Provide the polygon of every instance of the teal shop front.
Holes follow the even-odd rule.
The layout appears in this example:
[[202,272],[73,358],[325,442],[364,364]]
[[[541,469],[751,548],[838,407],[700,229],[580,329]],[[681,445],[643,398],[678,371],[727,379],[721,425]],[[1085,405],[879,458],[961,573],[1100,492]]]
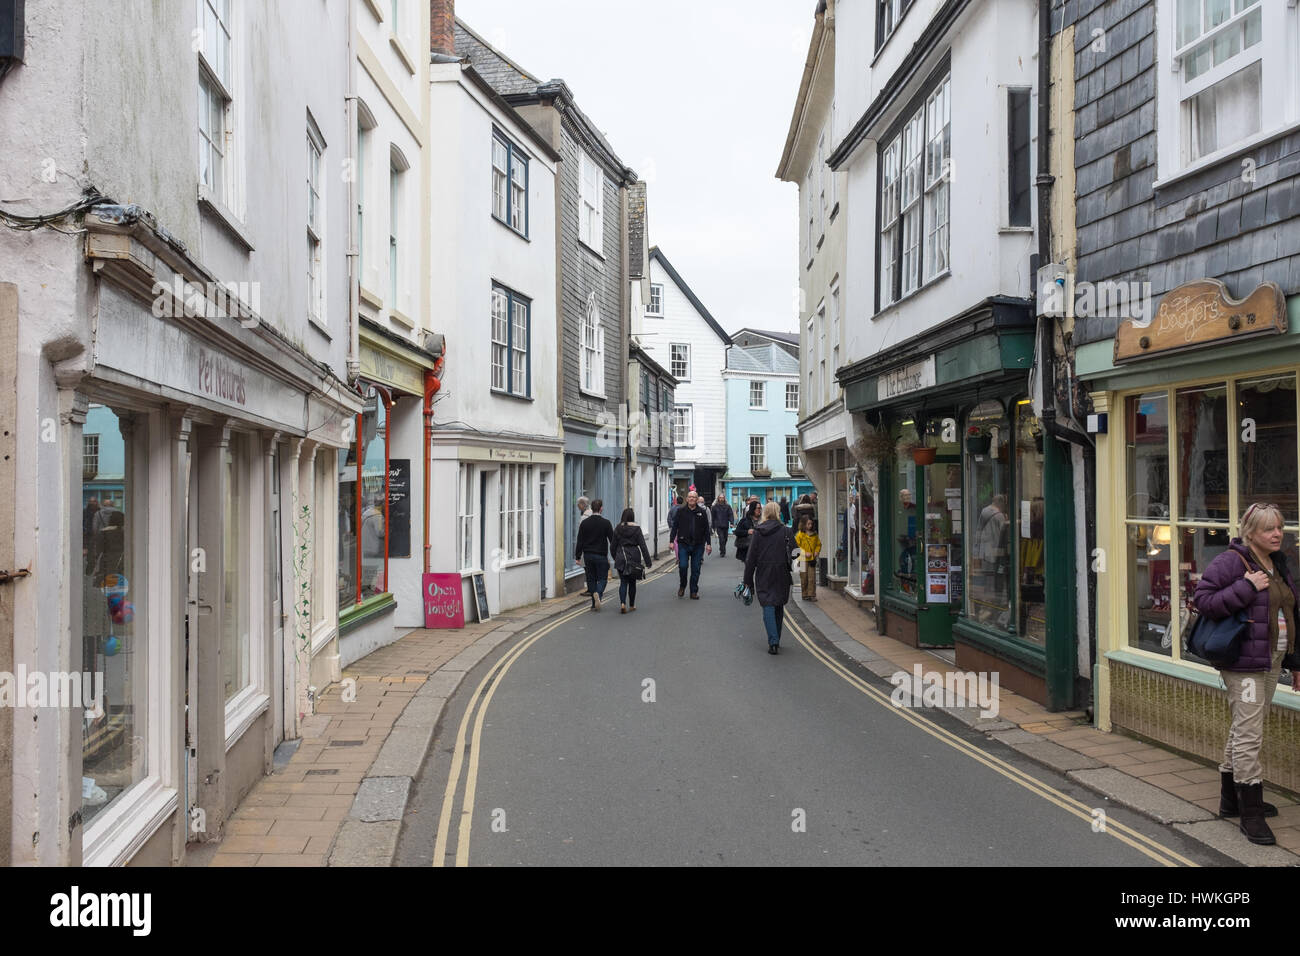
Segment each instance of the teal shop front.
[[[886,437],[876,461],[879,495],[877,504],[879,596],[876,621],[882,633],[916,647],[955,647],[959,669],[998,673],[1001,685],[1052,707],[1072,704],[1072,687],[1048,688],[1049,656],[1075,654],[1073,591],[1046,587],[1051,564],[1054,580],[1073,581],[1073,492],[1067,451],[1046,436],[1029,398],[1029,373],[1033,358],[1034,321],[1026,302],[997,299],[840,372],[848,410],[859,417],[859,430],[872,428]],[[1067,528],[1048,543],[1048,527],[1058,514]]]

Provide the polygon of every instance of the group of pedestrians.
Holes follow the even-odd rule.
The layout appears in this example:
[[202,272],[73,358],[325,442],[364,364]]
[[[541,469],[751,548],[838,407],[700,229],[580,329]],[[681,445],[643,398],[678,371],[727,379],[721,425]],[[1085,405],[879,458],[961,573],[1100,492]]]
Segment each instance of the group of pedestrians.
[[[815,563],[821,548],[809,509],[800,510],[808,496],[795,506],[794,517],[800,528],[798,534],[787,525],[791,514],[782,515],[782,503],[768,502],[764,507],[755,496],[746,503],[743,516],[736,522],[733,510],[721,493],[710,509],[703,506],[694,488],[683,499],[679,497],[669,511],[670,545],[676,554],[679,582],[677,596],[697,600],[704,555],[712,553],[713,534],[718,536],[720,556],[725,556],[729,526],[735,525],[735,557],[743,563],[743,580],[737,596],[745,595],[747,604],[756,596],[762,610],[770,655],[778,654],[784,619],[784,608],[790,599],[793,581],[791,573],[793,563],[802,556],[801,587],[806,599],[815,600]],[[643,579],[652,558],[632,508],[625,509],[616,527],[603,516],[603,501],[580,498],[577,503],[584,516],[578,530],[574,557],[585,569],[592,610],[600,611],[609,573],[611,553],[620,577],[620,614],[636,611],[636,581]]]

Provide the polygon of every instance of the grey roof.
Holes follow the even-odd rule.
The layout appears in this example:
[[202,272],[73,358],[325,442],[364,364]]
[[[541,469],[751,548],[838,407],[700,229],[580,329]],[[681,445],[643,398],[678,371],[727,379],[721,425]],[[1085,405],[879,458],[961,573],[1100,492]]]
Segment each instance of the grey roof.
[[731,371],[799,376],[799,361],[786,351],[773,344],[746,348],[735,346],[729,347],[727,351],[726,369]]
[[472,67],[501,95],[534,91],[543,81],[530,73],[493,48],[489,43],[457,19],[455,23],[455,41],[457,54],[468,58]]
[[745,327],[732,334],[734,338],[743,336],[747,333],[750,333],[777,341],[784,342],[788,344],[798,346],[800,342],[798,333],[772,331],[749,327]]
[[698,297],[657,246],[652,246],[650,250],[651,259],[659,262],[674,283],[683,293],[712,330],[724,344],[732,345],[731,338],[703,304]]

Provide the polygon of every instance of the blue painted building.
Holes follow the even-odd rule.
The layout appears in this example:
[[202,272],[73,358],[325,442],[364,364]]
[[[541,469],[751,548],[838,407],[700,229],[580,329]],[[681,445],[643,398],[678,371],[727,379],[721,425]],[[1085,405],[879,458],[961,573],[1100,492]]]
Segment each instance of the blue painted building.
[[728,347],[723,377],[726,403],[727,469],[720,486],[739,517],[744,501],[755,494],[762,502],[784,498],[792,503],[801,495],[815,490],[804,471],[798,445],[799,357],[775,342]]

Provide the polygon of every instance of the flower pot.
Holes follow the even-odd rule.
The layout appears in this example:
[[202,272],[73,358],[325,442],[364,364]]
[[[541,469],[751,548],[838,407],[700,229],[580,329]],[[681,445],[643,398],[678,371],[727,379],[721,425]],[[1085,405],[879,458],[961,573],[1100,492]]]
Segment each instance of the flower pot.
[[919,447],[912,449],[911,453],[914,463],[918,465],[929,465],[934,463],[937,455],[937,449],[932,447]]
[[987,454],[991,448],[992,438],[989,434],[981,436],[969,436],[966,441],[967,449],[970,453],[977,454]]

